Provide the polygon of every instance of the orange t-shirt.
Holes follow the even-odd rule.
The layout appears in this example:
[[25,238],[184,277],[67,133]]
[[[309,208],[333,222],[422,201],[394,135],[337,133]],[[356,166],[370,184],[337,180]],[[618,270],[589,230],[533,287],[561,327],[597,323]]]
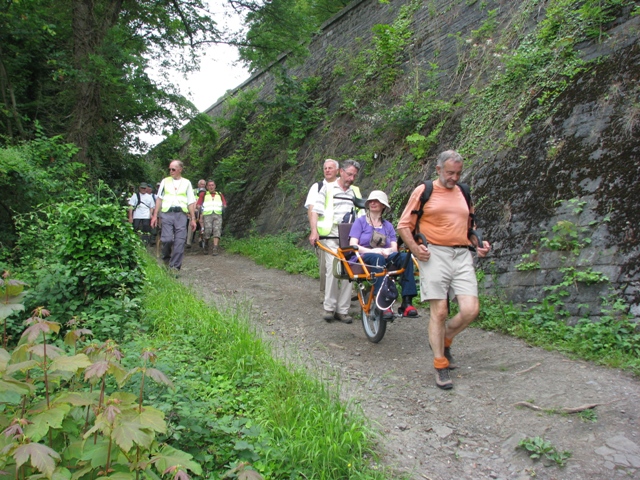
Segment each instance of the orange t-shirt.
[[[468,245],[469,241],[467,237],[468,228],[469,210],[464,196],[459,187],[448,189],[434,182],[432,194],[424,206],[424,212],[420,221],[420,233],[424,235],[429,243],[436,245],[450,246],[461,245]],[[420,198],[424,190],[424,185],[420,185],[413,192],[403,212],[398,224],[398,228],[408,228],[413,231],[417,217],[412,211],[418,209],[420,205]]]

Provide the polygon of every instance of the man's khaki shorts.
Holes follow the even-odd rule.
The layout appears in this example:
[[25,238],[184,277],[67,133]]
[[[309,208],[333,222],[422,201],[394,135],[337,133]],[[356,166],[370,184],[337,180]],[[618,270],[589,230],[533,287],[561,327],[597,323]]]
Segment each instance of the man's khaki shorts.
[[471,253],[467,248],[458,248],[428,245],[431,256],[427,262],[418,261],[420,273],[420,285],[421,301],[447,299],[450,289],[456,295],[463,295],[478,296],[477,281]]

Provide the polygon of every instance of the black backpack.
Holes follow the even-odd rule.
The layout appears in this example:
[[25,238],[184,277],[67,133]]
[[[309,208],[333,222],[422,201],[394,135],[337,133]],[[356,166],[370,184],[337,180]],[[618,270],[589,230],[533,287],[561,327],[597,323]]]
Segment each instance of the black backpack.
[[[141,196],[139,192],[136,192],[137,199],[137,203],[135,209],[133,210],[137,210],[137,209],[141,204]],[[150,209],[155,208],[156,195],[152,193],[151,195],[154,203],[152,208],[148,206],[150,205],[144,204],[148,208]]]
[[[416,242],[426,244],[428,243],[426,238],[419,230],[420,219],[424,212],[424,206],[429,199],[433,191],[433,180],[427,180],[422,183],[425,187],[420,199],[420,207],[416,210],[412,210],[411,213],[417,215],[413,236]],[[473,203],[471,198],[471,194],[469,185],[464,183],[458,183],[457,185],[463,194],[469,209],[470,227],[468,231],[468,237],[470,240],[473,235],[478,239],[478,245],[482,245],[482,240],[479,234],[474,230],[476,227],[476,218],[475,213],[471,213]]]

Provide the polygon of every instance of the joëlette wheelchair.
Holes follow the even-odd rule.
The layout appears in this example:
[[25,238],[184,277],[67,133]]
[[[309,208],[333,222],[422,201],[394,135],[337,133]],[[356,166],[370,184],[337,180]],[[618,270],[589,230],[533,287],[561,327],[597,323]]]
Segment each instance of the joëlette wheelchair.
[[376,278],[388,275],[394,279],[404,273],[408,261],[412,261],[412,255],[407,254],[403,265],[394,270],[385,269],[378,273],[371,272],[363,260],[356,245],[349,245],[349,235],[352,223],[342,223],[338,225],[339,235],[338,239],[339,245],[337,252],[333,252],[320,241],[316,241],[316,246],[334,257],[334,266],[333,274],[338,278],[352,282],[356,282],[357,286],[358,299],[361,307],[361,315],[363,328],[368,340],[373,343],[377,343],[381,341],[385,334],[388,322],[393,321],[384,319],[381,311],[376,305],[373,284]]

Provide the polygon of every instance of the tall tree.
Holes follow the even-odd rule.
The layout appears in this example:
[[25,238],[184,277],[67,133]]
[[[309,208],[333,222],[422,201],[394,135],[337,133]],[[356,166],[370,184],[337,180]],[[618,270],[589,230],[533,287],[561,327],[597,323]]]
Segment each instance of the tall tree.
[[303,58],[307,52],[307,46],[313,36],[318,30],[321,24],[348,4],[351,0],[228,0],[234,10],[244,16],[246,29],[237,36],[236,43],[239,47],[240,57],[253,71],[264,68],[277,59],[280,54],[289,53],[289,60]]
[[168,80],[158,82],[151,80],[147,73],[151,62],[168,71],[187,72],[198,68],[198,50],[206,44],[221,41],[221,33],[204,0],[22,0],[4,0],[0,7],[0,122],[9,137],[5,142],[10,142],[11,138],[28,137],[34,133],[36,119],[47,133],[63,135],[79,147],[77,159],[88,166],[93,177],[117,177],[130,159],[126,154],[132,149],[141,146],[138,136],[141,132],[157,133],[165,128],[174,127],[197,112]]

